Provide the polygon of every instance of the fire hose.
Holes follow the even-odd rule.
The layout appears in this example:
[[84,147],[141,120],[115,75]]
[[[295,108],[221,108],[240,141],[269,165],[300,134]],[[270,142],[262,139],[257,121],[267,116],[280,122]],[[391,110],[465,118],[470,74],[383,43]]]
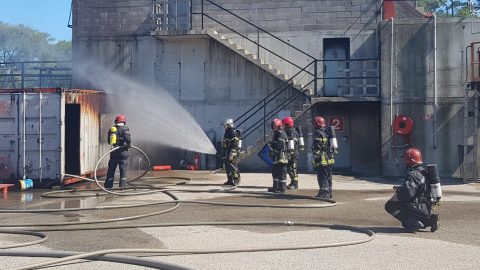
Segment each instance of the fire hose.
[[[115,253],[147,253],[167,255],[190,254],[205,254],[273,251],[326,248],[360,244],[372,241],[376,234],[369,230],[345,225],[332,225],[317,223],[282,221],[234,222],[206,222],[159,224],[136,224],[87,227],[69,227],[75,225],[107,223],[137,219],[166,213],[174,210],[179,207],[180,203],[217,205],[239,207],[302,208],[318,208],[331,207],[337,205],[333,200],[323,200],[330,204],[306,205],[275,205],[230,203],[206,201],[181,200],[170,192],[176,191],[189,192],[225,192],[239,194],[271,195],[271,193],[263,192],[247,192],[230,189],[200,190],[176,189],[168,189],[164,186],[143,185],[135,184],[133,189],[151,189],[144,192],[126,192],[131,189],[122,190],[122,192],[117,192],[106,189],[101,186],[95,172],[94,179],[87,179],[96,183],[104,193],[125,196],[151,194],[157,192],[162,192],[174,200],[151,203],[121,205],[62,209],[0,209],[0,213],[39,213],[92,210],[127,208],[171,204],[175,205],[162,211],[127,217],[100,220],[56,223],[14,224],[0,224],[0,227],[16,228],[21,227],[31,227],[29,231],[17,230],[0,230],[0,234],[22,234],[40,237],[39,240],[25,243],[5,246],[0,246],[0,256],[45,257],[62,258],[55,260],[10,269],[30,269],[48,266],[64,262],[81,259],[92,260],[99,260],[132,264],[150,267],[156,269],[188,269],[184,267],[149,259],[144,260],[137,257],[105,255]],[[366,234],[367,238],[357,240],[334,243],[276,247],[210,250],[132,249],[122,249],[104,250],[87,253],[82,253],[55,251],[6,251],[1,249],[39,244],[47,240],[47,236],[39,232],[52,231],[65,231],[98,230],[156,227],[193,226],[235,226],[243,226],[298,226],[327,228],[335,230],[346,230]],[[47,192],[43,195],[46,197],[63,198],[61,194],[72,190]],[[84,190],[93,193],[80,195],[76,194],[72,197],[100,196],[105,194],[94,193],[99,190]],[[289,194],[282,194],[281,196],[306,199],[311,199],[313,197]],[[100,158],[95,168],[96,172],[102,160],[110,153],[119,147],[112,149]],[[128,183],[139,180],[148,173],[148,169],[143,173]],[[132,146],[143,154],[150,165],[147,155],[139,148]],[[186,178],[173,177],[182,180],[184,184],[192,179]]]

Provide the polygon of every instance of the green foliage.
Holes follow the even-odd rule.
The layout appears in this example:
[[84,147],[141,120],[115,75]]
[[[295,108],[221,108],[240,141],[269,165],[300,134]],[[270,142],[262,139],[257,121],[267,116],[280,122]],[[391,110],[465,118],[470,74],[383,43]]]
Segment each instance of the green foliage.
[[478,14],[474,12],[475,8],[480,6],[480,0],[469,0],[471,1],[465,0],[418,0],[417,5],[424,8],[428,12],[435,13],[440,16],[452,16],[452,7],[453,9],[453,15],[456,16],[461,17],[478,16]]
[[71,60],[71,42],[64,41],[60,41],[55,44],[49,43],[54,40],[48,33],[44,33],[21,24],[19,25],[13,25],[1,22],[0,23],[0,62],[34,61],[55,60]]

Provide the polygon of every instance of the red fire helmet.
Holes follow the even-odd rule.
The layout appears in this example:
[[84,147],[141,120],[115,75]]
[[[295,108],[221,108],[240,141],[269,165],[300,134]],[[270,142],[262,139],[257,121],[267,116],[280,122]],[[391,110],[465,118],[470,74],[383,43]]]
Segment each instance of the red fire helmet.
[[281,128],[282,126],[282,121],[280,119],[276,118],[272,120],[271,126],[272,130],[276,131],[277,130]]
[[126,119],[124,115],[117,115],[115,119],[115,123],[126,123]]
[[315,116],[314,125],[317,127],[323,127],[327,126],[325,124],[325,119],[323,117],[319,116],[317,116],[316,118]]
[[282,121],[282,124],[286,127],[292,128],[294,125],[294,121],[292,117],[288,116],[289,117],[285,117]]
[[407,165],[411,166],[416,165],[422,164],[423,162],[422,155],[421,151],[415,148],[409,148],[405,150],[403,158]]

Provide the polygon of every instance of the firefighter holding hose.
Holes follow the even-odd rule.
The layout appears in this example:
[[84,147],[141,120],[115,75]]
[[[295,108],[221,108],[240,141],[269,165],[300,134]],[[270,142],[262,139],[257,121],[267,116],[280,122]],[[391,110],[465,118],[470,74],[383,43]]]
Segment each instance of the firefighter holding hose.
[[119,184],[120,188],[126,187],[127,182],[127,178],[126,174],[129,154],[128,153],[128,149],[131,145],[131,135],[129,129],[126,125],[126,119],[124,115],[117,115],[114,122],[116,124],[108,131],[108,143],[113,147],[120,147],[120,148],[110,153],[110,159],[108,163],[107,179],[104,184],[105,188],[111,188],[113,187],[115,171],[118,165],[120,172],[120,179]]

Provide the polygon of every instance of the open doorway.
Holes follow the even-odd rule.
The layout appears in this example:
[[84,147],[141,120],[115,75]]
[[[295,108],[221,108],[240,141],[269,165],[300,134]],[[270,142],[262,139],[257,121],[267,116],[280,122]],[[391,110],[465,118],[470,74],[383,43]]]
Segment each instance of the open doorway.
[[65,107],[65,147],[65,173],[79,175],[80,173],[80,104],[66,104]]

